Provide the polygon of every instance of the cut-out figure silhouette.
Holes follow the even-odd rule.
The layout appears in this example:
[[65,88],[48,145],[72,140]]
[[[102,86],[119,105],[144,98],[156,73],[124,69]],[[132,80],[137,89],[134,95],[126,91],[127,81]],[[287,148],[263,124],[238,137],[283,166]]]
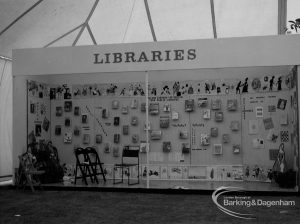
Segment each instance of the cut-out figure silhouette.
[[272,76],[272,77],[269,82],[269,91],[272,91],[273,90],[274,80],[275,76]]
[[277,84],[277,89],[278,91],[282,90],[281,83],[282,85],[282,78],[280,77],[278,77]]
[[242,85],[240,80],[236,87],[236,94],[240,94],[240,92],[241,94],[240,89]]
[[244,83],[243,86],[242,93],[247,93],[248,91],[248,78],[246,78]]
[[205,83],[205,93],[210,93],[210,87],[208,83]]

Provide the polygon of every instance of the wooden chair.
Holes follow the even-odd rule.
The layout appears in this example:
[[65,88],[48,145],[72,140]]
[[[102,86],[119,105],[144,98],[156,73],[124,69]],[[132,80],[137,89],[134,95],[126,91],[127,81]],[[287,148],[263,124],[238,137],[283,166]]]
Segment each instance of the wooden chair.
[[[121,163],[117,164],[114,165],[113,176],[113,184],[123,183],[124,175],[124,169],[128,178],[128,185],[140,184],[139,183],[139,176],[140,178],[139,169],[139,151],[140,151],[138,146],[124,146],[122,154],[122,158]],[[137,178],[137,182],[133,183],[130,183],[130,169],[133,167],[137,167],[138,173]],[[121,169],[121,181],[117,182],[116,183],[115,174],[115,170],[119,170],[117,169]]]
[[[90,177],[92,184],[94,181],[93,176],[94,178],[94,176],[92,172],[93,169],[89,159],[87,155],[86,149],[80,148],[76,148],[74,151],[76,159],[75,178],[74,184],[76,184],[77,179],[81,179],[86,183],[84,184],[88,185],[87,181],[87,177]],[[80,173],[79,175],[78,169],[79,167]]]
[[18,172],[16,176],[16,181],[17,187],[24,187],[28,184],[33,192],[35,191],[34,186],[34,185],[39,184],[37,185],[41,186],[40,175],[46,174],[44,170],[37,170],[34,166],[33,161],[33,157],[31,153],[27,152],[18,157],[19,159],[19,167]]
[[93,174],[94,178],[94,179],[98,184],[99,182],[97,176],[100,175],[102,175],[104,182],[106,182],[106,179],[104,171],[102,166],[103,164],[102,162],[101,164],[100,158],[95,148],[91,147],[87,147],[85,150],[87,159],[89,161],[89,165],[92,169]]

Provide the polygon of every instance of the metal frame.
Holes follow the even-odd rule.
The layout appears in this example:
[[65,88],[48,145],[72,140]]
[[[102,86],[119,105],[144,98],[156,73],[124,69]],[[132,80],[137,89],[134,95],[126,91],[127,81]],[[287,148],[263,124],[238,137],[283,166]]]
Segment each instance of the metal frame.
[[216,39],[217,37],[216,23],[215,18],[214,4],[214,0],[210,0],[211,10],[212,23],[213,31],[214,38]]
[[[80,30],[72,45],[73,46],[75,46],[82,34],[82,33],[87,26],[89,26],[88,23],[96,8],[99,2],[99,0],[96,0],[88,16]],[[92,39],[93,41],[93,35],[90,35]],[[88,29],[89,31],[89,28]]]
[[3,34],[11,27],[19,20],[31,11],[43,1],[44,0],[40,0],[37,2],[24,12],[19,16],[12,22],[0,32],[0,37]]
[[286,30],[287,14],[287,0],[278,0],[278,35],[285,34]]
[[157,42],[156,34],[155,33],[153,23],[152,21],[149,7],[148,2],[147,0],[144,0],[145,8],[146,8],[147,16],[149,24],[151,31],[151,32],[153,39],[154,42]]

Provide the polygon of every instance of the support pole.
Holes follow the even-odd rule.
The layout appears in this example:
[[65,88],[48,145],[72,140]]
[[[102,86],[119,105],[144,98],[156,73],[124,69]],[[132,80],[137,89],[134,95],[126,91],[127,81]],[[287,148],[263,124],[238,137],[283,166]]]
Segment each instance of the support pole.
[[146,89],[145,87],[146,95],[146,164],[146,171],[147,187],[148,190],[150,182],[149,179],[149,152],[150,148],[149,141],[149,131],[148,127],[149,119],[148,100],[148,89],[149,75],[148,71],[146,71],[145,76],[145,81]]

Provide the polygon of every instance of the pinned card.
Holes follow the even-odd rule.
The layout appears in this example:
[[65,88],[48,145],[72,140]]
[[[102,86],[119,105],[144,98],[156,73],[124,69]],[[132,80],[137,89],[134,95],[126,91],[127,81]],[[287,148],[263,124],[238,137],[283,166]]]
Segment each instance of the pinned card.
[[203,112],[203,119],[208,120],[209,120],[211,116],[211,112],[210,109],[204,109]]
[[237,109],[237,99],[228,99],[227,102],[227,110],[230,111],[236,111]]
[[278,99],[277,108],[281,110],[285,110],[287,102],[287,100],[285,99]]
[[252,139],[252,144],[253,148],[258,149],[263,149],[264,147],[264,139],[258,138],[254,138],[256,139]]
[[210,136],[207,134],[204,133],[200,135],[200,141],[201,145],[206,146],[210,145]]
[[133,99],[131,103],[131,108],[133,109],[137,109],[138,105],[138,103],[137,99]]
[[264,123],[265,130],[273,129],[274,127],[273,121],[271,117],[263,119],[263,123]]
[[150,103],[149,108],[149,114],[152,115],[158,115],[159,113],[159,103]]
[[148,131],[146,130],[150,131],[151,129],[151,125],[150,121],[146,122],[145,121],[144,127],[144,131]]
[[83,144],[90,144],[90,135],[88,134],[84,134],[83,137]]
[[219,99],[212,99],[211,102],[211,109],[214,110],[220,110],[221,108],[221,100]]
[[267,136],[267,140],[274,142],[276,142],[278,138],[278,134],[276,133],[274,129],[270,129]]
[[104,153],[110,153],[110,147],[111,149],[110,144],[111,143],[105,143],[104,146]]
[[185,100],[185,112],[190,112],[194,111],[194,106],[195,108],[194,103],[194,99],[187,99],[189,100]]
[[172,120],[178,120],[179,118],[179,113],[175,111],[172,111]]
[[233,153],[235,154],[239,154],[241,150],[241,148],[240,144],[234,144],[232,150],[233,148]]
[[119,101],[115,100],[113,100],[112,103],[112,109],[118,109],[119,107]]
[[102,135],[101,134],[97,134],[95,137],[95,140],[96,144],[101,144],[102,142]]
[[216,155],[221,155],[222,153],[222,144],[214,144],[213,150],[213,154]]
[[200,97],[202,98],[198,98],[198,107],[206,107],[208,104],[208,98],[206,97]]
[[64,143],[71,143],[72,141],[72,132],[66,132],[64,135]]
[[163,111],[166,112],[170,112],[171,108],[171,107],[170,103],[165,103],[163,107]]
[[249,120],[249,134],[251,135],[258,134],[259,130],[259,124],[258,120]]
[[230,135],[228,134],[223,134],[222,137],[222,142],[225,143],[229,143],[230,141]]
[[263,117],[263,107],[260,106],[255,108],[256,113],[256,117],[259,118],[259,117]]
[[122,114],[128,114],[128,106],[122,106],[121,111]]
[[280,115],[280,124],[283,125],[288,125],[288,116],[287,112],[281,112]]
[[274,105],[269,105],[268,108],[268,112],[276,112],[276,106]]

